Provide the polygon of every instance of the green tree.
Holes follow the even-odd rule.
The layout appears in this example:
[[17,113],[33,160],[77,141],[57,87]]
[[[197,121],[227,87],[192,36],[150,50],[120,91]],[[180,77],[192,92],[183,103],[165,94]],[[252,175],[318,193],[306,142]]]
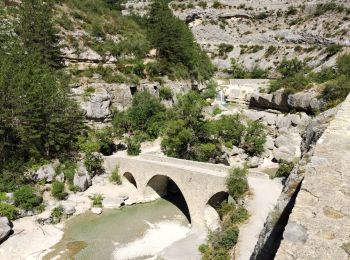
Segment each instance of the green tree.
[[264,151],[264,147],[266,140],[266,136],[265,127],[262,123],[254,121],[249,121],[245,132],[244,141],[241,145],[242,148],[251,156],[259,155]]
[[165,131],[163,139],[161,143],[162,150],[164,151],[166,155],[173,157],[183,158],[188,159],[190,156],[190,149],[191,145],[195,142],[195,134],[192,129],[186,128],[186,124],[184,120],[179,119],[177,120],[173,120],[169,122]]
[[195,42],[193,34],[183,21],[174,16],[168,5],[168,1],[164,0],[155,0],[151,6],[148,24],[149,36],[150,40],[155,48],[157,48],[160,59],[164,60],[176,66],[180,64],[184,65],[188,70],[192,77],[199,79],[208,79],[213,73],[213,67],[209,59]]
[[43,63],[55,67],[61,66],[61,56],[59,44],[58,32],[54,25],[54,0],[49,0],[45,1],[39,0],[22,0],[20,7],[20,15],[17,30],[24,48],[29,54],[36,53],[40,54],[36,57]]
[[239,199],[243,196],[243,194],[247,192],[249,187],[248,184],[247,179],[248,169],[246,168],[233,168],[232,170],[231,168],[229,175],[226,180],[226,185],[229,193],[232,197],[233,199],[237,201]]
[[301,61],[296,58],[290,59],[292,60],[287,60],[285,57],[276,69],[285,77],[289,77],[301,72],[305,69],[305,66],[302,61]]

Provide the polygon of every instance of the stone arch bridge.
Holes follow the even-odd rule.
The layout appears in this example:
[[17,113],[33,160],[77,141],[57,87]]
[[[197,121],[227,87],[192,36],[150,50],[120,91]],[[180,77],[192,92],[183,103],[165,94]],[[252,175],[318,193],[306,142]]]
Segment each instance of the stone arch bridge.
[[128,179],[137,189],[140,196],[146,200],[158,195],[158,197],[166,195],[169,190],[178,189],[182,194],[188,210],[189,215],[189,219],[193,227],[202,229],[205,225],[205,209],[208,204],[214,208],[229,196],[226,190],[225,180],[229,169],[227,166],[204,163],[146,154],[134,157],[118,154],[110,156],[104,158],[104,162],[107,172],[111,172],[118,166],[120,175]]

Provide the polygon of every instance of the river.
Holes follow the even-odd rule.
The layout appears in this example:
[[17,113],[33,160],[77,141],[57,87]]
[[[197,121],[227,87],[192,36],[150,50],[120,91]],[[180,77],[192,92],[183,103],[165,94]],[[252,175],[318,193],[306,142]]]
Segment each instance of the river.
[[189,222],[185,216],[175,205],[164,199],[159,200],[143,204],[138,204],[113,210],[106,210],[100,215],[95,215],[89,212],[69,219],[66,223],[62,240],[53,247],[51,252],[44,257],[45,260],[54,259],[115,259],[119,260],[130,259],[148,259],[157,256],[157,254],[175,242],[180,240],[190,234]]

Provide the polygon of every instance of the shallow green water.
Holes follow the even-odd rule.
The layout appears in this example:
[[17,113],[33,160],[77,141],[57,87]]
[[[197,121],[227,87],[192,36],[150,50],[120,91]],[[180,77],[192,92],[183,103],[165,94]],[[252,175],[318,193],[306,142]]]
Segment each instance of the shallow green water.
[[44,257],[45,260],[56,258],[55,259],[113,259],[113,252],[117,245],[122,245],[136,240],[144,236],[145,232],[150,229],[150,225],[166,220],[178,222],[181,226],[187,226],[188,222],[186,218],[178,208],[164,199],[161,199],[150,203],[134,205],[114,210],[106,210],[100,215],[96,215],[89,212],[73,218],[67,221],[63,238],[60,242],[53,247],[53,251]]

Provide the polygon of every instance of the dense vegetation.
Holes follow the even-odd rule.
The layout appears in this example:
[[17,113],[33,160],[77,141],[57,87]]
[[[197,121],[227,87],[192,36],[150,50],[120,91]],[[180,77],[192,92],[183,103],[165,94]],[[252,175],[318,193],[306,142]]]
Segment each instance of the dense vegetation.
[[200,246],[199,249],[201,251],[203,260],[227,260],[231,259],[229,252],[235,245],[238,241],[239,231],[238,225],[244,221],[249,217],[247,210],[239,204],[239,200],[243,198],[244,194],[248,191],[247,172],[247,168],[235,168],[231,170],[226,182],[227,188],[231,197],[236,201],[233,203],[229,203],[224,201],[218,209],[221,220],[221,228],[218,230],[212,231],[209,235],[207,243]]
[[[0,65],[0,177],[2,191],[12,190],[25,181],[23,175],[24,171],[53,158],[60,158],[69,157],[77,150],[76,141],[83,127],[82,120],[82,115],[75,102],[69,98],[69,91],[68,80],[64,73],[58,69],[60,65],[58,50],[59,43],[53,23],[52,5],[50,1],[45,2],[34,0],[24,0],[19,9],[15,12],[19,19],[7,24],[1,28]],[[14,32],[13,28],[20,28]]]
[[[96,51],[102,56],[112,55],[117,58],[116,68],[104,67],[82,71],[72,71],[76,75],[90,76],[95,72],[101,74],[106,82],[137,82],[141,79],[149,78],[157,80],[166,75],[171,78],[180,78],[201,80],[208,79],[212,76],[214,68],[207,56],[195,41],[191,31],[184,22],[174,16],[168,6],[168,1],[162,0],[155,0],[151,6],[150,15],[142,17],[135,14],[128,16],[122,16],[120,10],[120,4],[124,1],[90,0],[83,1],[77,0],[64,0],[63,2],[77,11],[68,15],[63,13],[58,22],[62,27],[69,31],[73,30],[77,21],[81,24],[88,35],[84,37],[84,44]],[[79,50],[79,41],[73,37],[68,37],[68,44]],[[152,49],[156,50],[156,55],[146,63],[144,61]],[[120,41],[112,40],[117,34]]]
[[350,77],[349,73],[350,67],[350,54],[345,54],[338,57],[334,68],[322,68],[320,72],[313,72],[301,61],[296,58],[290,60],[284,59],[277,68],[282,77],[271,83],[270,92],[272,92],[283,88],[286,93],[292,93],[304,90],[312,87],[316,84],[321,84],[322,90],[320,97],[324,99],[327,103],[327,108],[332,107],[338,104],[344,100],[350,91]]
[[266,138],[265,128],[260,122],[244,122],[239,115],[229,116],[224,116],[217,120],[211,121],[205,120],[203,111],[205,107],[209,105],[205,98],[212,97],[215,92],[215,86],[213,83],[210,88],[202,92],[196,91],[192,91],[177,97],[177,104],[171,108],[165,108],[162,104],[160,99],[151,95],[148,91],[139,92],[135,94],[132,105],[129,109],[123,112],[116,112],[113,122],[115,133],[120,136],[127,135],[128,154],[133,155],[137,155],[140,151],[140,143],[145,140],[153,140],[160,136],[162,137],[161,147],[165,154],[172,157],[201,161],[221,162],[222,148],[225,146],[231,148],[234,146],[242,147],[250,156],[258,155],[263,152],[263,148]]

